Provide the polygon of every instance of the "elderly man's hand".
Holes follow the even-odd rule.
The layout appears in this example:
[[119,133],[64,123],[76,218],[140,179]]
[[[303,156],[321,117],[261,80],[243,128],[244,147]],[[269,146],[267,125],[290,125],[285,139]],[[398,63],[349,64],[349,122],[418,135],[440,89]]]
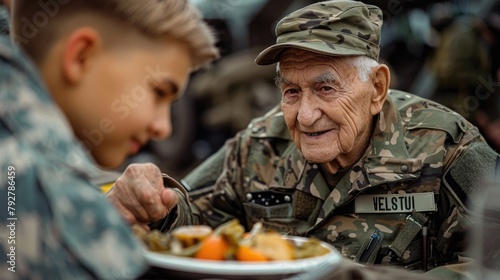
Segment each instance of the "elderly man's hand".
[[162,175],[160,169],[153,164],[148,163],[146,164],[132,164],[128,166],[123,174],[118,178],[110,191],[108,192],[107,197],[110,201],[127,221],[131,224],[139,224],[146,228],[146,224],[166,217],[178,202],[178,197],[172,189],[164,188]]

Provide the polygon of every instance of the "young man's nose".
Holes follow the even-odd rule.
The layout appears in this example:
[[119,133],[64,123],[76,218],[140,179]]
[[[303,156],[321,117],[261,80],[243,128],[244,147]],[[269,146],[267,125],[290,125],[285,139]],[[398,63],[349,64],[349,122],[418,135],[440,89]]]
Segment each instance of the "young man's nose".
[[157,115],[153,121],[150,126],[150,134],[152,139],[156,140],[160,140],[165,139],[170,137],[172,133],[172,128],[170,110],[162,110],[162,112],[157,114]]

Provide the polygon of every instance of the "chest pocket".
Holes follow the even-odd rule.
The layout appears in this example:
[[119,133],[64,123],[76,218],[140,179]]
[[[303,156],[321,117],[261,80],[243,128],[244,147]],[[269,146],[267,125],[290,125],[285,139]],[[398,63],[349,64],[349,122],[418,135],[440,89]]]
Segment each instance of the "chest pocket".
[[293,214],[292,201],[292,197],[291,193],[286,192],[268,191],[261,191],[257,192],[247,192],[245,197],[246,201],[243,203],[246,213],[250,216],[256,218],[262,218],[266,219],[273,218],[291,218]]
[[389,182],[393,182],[414,180],[419,179],[423,163],[421,159],[417,158],[399,158],[379,156],[374,156],[365,158],[364,166],[370,185],[374,186]]
[[265,228],[272,229],[284,234],[301,235],[305,234],[315,222],[321,209],[322,201],[308,193],[297,190],[292,190],[280,188],[265,191],[246,193],[246,200],[243,204],[246,214],[247,222],[250,227],[257,222],[262,223]]
[[316,221],[323,201],[308,193],[297,190],[282,189],[278,190],[271,190],[255,192],[250,192],[246,193],[246,200],[243,204],[247,215],[248,216],[261,221],[277,219],[289,219],[300,220],[312,224]]

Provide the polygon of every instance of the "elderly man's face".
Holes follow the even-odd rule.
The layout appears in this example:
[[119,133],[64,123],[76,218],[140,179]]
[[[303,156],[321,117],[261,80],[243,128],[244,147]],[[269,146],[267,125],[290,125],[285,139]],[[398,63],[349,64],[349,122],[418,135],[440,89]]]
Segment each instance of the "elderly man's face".
[[358,78],[358,71],[348,62],[349,58],[334,58],[295,49],[289,49],[282,56],[280,60],[280,76],[278,80],[282,95],[282,109],[286,123],[294,142],[307,160],[318,163],[324,163],[337,162],[337,167],[343,167],[341,162],[351,162],[359,158],[365,149],[371,133],[372,116],[380,111],[381,105],[372,101],[372,97],[377,94],[371,76],[366,83]]

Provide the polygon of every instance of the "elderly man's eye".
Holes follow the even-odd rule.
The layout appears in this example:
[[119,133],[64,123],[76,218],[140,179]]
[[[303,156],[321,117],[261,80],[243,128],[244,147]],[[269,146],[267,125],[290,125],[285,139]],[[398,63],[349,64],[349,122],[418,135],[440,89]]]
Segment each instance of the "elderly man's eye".
[[321,86],[320,89],[320,91],[325,92],[329,92],[333,90],[333,87],[329,86]]
[[295,94],[298,93],[298,90],[293,88],[289,89],[285,89],[283,92],[284,96],[285,95]]

